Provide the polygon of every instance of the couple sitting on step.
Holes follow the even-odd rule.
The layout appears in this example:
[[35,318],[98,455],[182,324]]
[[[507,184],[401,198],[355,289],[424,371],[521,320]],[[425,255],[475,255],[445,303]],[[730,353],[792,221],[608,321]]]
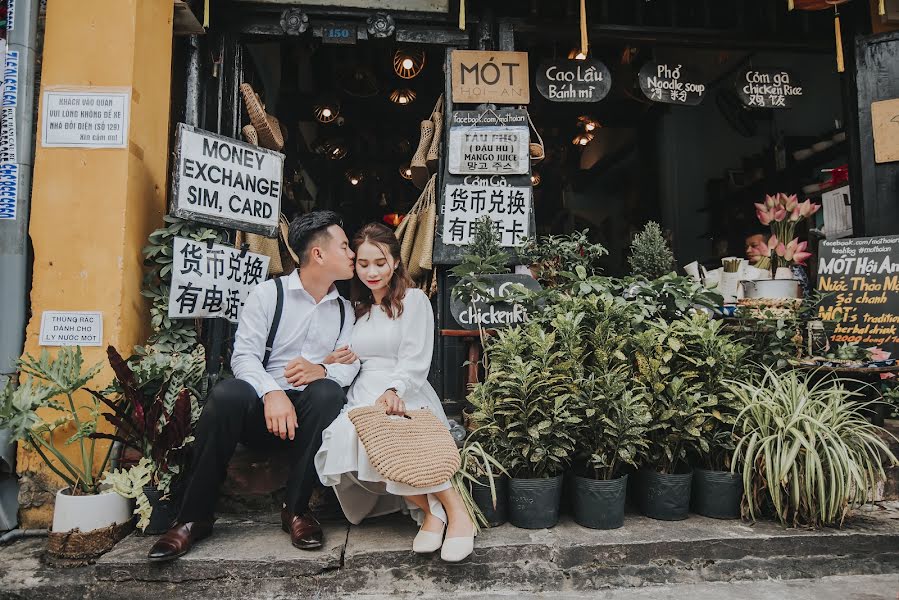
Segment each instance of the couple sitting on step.
[[[447,423],[440,400],[427,380],[432,355],[434,318],[429,299],[413,285],[401,260],[399,244],[389,227],[375,223],[363,227],[350,244],[336,212],[320,211],[300,216],[290,224],[288,241],[300,260],[300,269],[257,286],[250,294],[240,316],[231,363],[235,378],[218,382],[207,399],[198,423],[192,461],[179,516],[171,528],[155,543],[148,554],[151,561],[169,561],[187,553],[194,543],[212,534],[218,490],[238,441],[255,446],[287,448],[291,464],[281,522],[295,548],[312,550],[323,546],[322,526],[308,512],[308,501],[318,482],[333,487],[348,520],[355,525],[367,517],[408,509],[420,526],[411,548],[420,554],[441,550],[441,558],[454,563],[471,554],[475,529],[462,500],[449,481],[423,490],[383,478],[373,467],[347,413],[354,407],[377,405],[391,415],[404,415],[406,410],[426,408]],[[333,282],[352,279],[352,302],[341,297]]]

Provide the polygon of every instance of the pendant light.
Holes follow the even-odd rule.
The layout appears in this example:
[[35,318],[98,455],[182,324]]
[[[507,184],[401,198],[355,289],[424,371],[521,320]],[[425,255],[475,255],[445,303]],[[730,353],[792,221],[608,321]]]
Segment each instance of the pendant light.
[[542,178],[538,171],[532,171],[530,178],[532,187],[536,188],[541,184]]
[[346,179],[350,184],[355,187],[360,185],[364,179],[364,175],[360,170],[350,169],[345,172]]
[[393,91],[390,96],[391,102],[401,106],[406,106],[412,103],[416,99],[417,95],[415,91],[408,88],[398,88]]
[[339,102],[335,100],[324,100],[317,103],[313,106],[313,112],[317,121],[321,123],[326,124],[333,122],[339,117],[341,107]]
[[410,164],[408,162],[400,166],[399,172],[402,178],[406,180],[412,180],[412,172]]
[[404,79],[412,79],[419,75],[425,66],[426,56],[424,50],[418,49],[400,49],[395,52],[393,59],[394,72],[400,77]]
[[592,132],[601,127],[598,121],[587,115],[582,115],[578,117],[578,125],[584,129],[588,133]]
[[579,133],[573,138],[572,143],[577,146],[583,147],[590,143],[594,138],[594,134],[585,131]]

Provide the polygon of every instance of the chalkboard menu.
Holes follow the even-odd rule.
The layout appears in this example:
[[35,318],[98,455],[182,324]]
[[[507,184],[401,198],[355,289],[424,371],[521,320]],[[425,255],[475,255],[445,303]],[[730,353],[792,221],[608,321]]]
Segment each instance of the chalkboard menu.
[[[485,329],[497,329],[524,323],[527,319],[527,309],[519,303],[497,301],[491,304],[479,296],[474,297],[471,303],[466,304],[453,296],[451,300],[450,311],[457,323],[464,329],[474,330],[479,328],[479,324]],[[538,291],[542,289],[539,283],[532,277],[522,274],[496,274],[494,275],[483,275],[482,279],[491,282],[490,293],[492,297],[500,298],[505,297],[517,290],[515,284],[519,284],[532,291]]]
[[819,307],[819,317],[823,320],[839,320],[831,336],[831,343],[856,342],[863,347],[877,346],[896,355],[899,350],[899,235],[878,237],[833,240],[821,242],[818,266],[818,289],[829,294]]
[[789,71],[776,69],[760,69],[751,68],[740,71],[736,79],[736,89],[741,101],[746,107],[783,109],[792,107],[793,99],[803,95],[803,89],[798,77]]
[[543,97],[549,100],[559,102],[597,102],[603,99],[608,93],[611,87],[611,76],[607,67],[601,61],[587,59],[578,60],[544,61],[539,65],[536,76],[536,87]]
[[641,89],[645,96],[649,99],[656,102],[683,105],[697,105],[701,103],[707,89],[705,84],[698,81],[698,78],[691,74],[680,64],[670,65],[665,63],[651,62],[644,65],[641,69],[638,76]]

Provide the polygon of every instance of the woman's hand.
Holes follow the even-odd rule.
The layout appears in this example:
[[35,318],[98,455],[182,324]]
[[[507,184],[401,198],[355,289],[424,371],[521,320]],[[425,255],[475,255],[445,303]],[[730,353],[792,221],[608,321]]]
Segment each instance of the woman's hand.
[[323,364],[351,364],[358,360],[358,356],[351,350],[349,346],[345,345],[337,349],[328,355],[323,362]]
[[392,415],[405,416],[406,412],[406,408],[404,403],[399,397],[394,390],[390,389],[381,394],[374,405],[384,408],[388,415]]

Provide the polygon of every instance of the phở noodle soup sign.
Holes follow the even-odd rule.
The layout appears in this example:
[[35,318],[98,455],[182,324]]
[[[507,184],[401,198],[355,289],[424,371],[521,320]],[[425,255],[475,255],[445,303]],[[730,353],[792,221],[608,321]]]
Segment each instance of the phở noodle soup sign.
[[277,152],[254,146],[179,123],[173,187],[173,200],[172,213],[176,216],[206,223],[274,237],[278,226],[284,155]]

